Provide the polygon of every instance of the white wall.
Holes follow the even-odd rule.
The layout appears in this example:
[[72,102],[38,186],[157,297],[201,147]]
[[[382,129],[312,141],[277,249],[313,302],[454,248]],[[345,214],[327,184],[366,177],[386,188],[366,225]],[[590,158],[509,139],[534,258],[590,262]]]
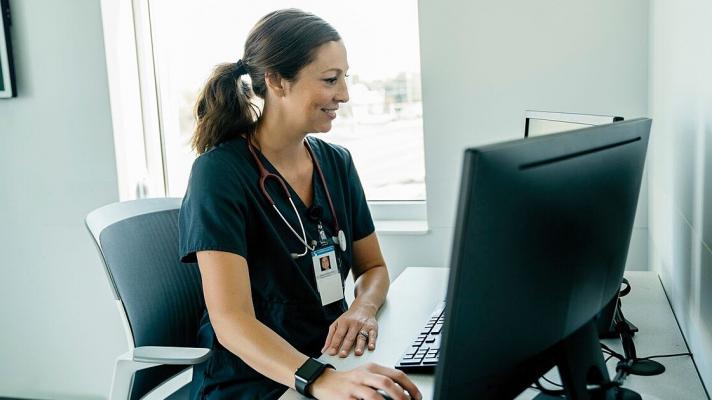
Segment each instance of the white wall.
[[660,274],[670,300],[699,370],[708,389],[712,387],[712,46],[712,4],[707,0],[686,0],[682,1],[652,1],[650,30],[651,48],[650,110],[654,120],[649,154],[650,258],[652,268]]
[[112,359],[127,346],[98,256],[83,225],[83,218],[91,209],[118,200],[117,181],[99,4],[98,0],[20,0],[11,2],[13,22],[12,30],[19,98],[0,100],[0,244],[3,256],[0,271],[0,396],[63,399],[102,398],[108,391],[112,370]]
[[[463,149],[469,146],[523,137],[523,110],[530,109],[620,115],[629,118],[647,116],[648,76],[648,0],[603,0],[477,1],[453,0],[419,1],[421,68],[423,83],[426,180],[430,234],[422,236],[380,235],[384,251],[395,276],[407,266],[444,266],[448,265]],[[647,269],[647,189],[644,182],[627,264],[628,269]]]

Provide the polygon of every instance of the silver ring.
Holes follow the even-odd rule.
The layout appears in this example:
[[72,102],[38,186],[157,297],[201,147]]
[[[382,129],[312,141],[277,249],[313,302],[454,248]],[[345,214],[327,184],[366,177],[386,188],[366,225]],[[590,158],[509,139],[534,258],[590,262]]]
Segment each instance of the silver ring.
[[369,339],[369,335],[368,332],[364,331],[360,331],[359,334],[359,335],[363,336],[367,341]]

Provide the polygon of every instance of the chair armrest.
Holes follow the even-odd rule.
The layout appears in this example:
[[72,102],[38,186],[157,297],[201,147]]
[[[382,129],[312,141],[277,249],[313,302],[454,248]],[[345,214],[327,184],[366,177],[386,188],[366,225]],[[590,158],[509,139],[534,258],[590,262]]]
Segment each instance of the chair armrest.
[[128,351],[116,358],[109,400],[130,400],[130,387],[131,381],[135,372],[161,365],[194,365],[202,362],[208,359],[210,355],[210,349],[202,348],[176,347],[143,346]]
[[133,361],[137,362],[158,364],[165,365],[193,365],[201,363],[209,358],[211,350],[206,348],[178,347],[148,346],[144,346],[133,349]]

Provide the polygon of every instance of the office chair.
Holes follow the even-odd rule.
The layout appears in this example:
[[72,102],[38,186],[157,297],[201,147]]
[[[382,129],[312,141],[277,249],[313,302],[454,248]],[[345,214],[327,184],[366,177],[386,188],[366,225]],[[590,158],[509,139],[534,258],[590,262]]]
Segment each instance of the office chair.
[[[190,366],[203,362],[210,356],[210,349],[196,348],[198,327],[204,308],[204,302],[199,271],[195,265],[182,264],[179,259],[178,242],[178,213],[182,199],[172,198],[136,200],[111,204],[95,210],[87,215],[85,223],[97,246],[124,326],[130,350],[116,358],[109,400],[134,400],[145,396],[175,399],[188,397]],[[184,384],[178,390],[169,391],[178,384]]]

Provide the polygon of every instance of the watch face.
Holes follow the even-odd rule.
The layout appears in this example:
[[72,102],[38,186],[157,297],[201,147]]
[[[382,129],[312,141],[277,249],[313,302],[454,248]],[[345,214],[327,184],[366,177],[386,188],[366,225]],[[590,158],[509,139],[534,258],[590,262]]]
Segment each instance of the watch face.
[[310,359],[298,370],[297,374],[304,379],[308,379],[316,373],[320,368],[322,364],[312,359]]

